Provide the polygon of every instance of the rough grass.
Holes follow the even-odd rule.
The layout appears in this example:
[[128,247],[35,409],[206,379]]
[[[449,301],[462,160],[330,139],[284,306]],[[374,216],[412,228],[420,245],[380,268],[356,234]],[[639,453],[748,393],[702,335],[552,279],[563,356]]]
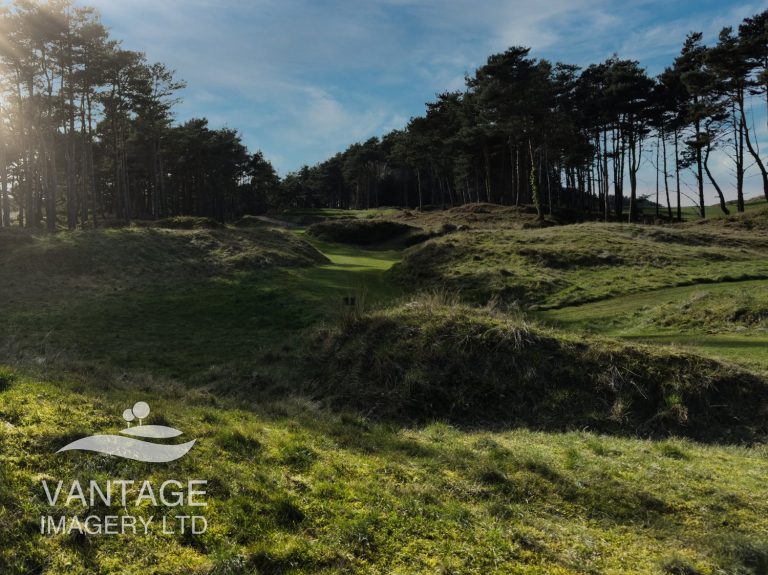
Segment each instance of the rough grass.
[[[739,214],[737,210],[737,204],[735,200],[727,202],[727,207],[731,213],[727,217],[721,210],[719,204],[715,204],[707,207],[706,212],[706,221],[711,221],[715,223],[719,220],[723,220],[720,224],[730,225],[742,218],[749,220],[752,212],[763,212],[761,219],[765,218],[765,212],[768,207],[768,203],[762,194],[745,201],[745,214]],[[702,222],[699,213],[698,208],[694,206],[688,206],[681,209],[683,219],[692,222]],[[665,213],[665,209],[663,209],[661,214]]]
[[719,441],[760,439],[768,432],[764,419],[768,412],[768,383],[750,373],[690,354],[640,346],[621,345],[609,340],[577,338],[552,330],[546,330],[489,310],[477,310],[454,303],[447,304],[434,297],[416,299],[404,305],[350,319],[338,329],[322,335],[322,347],[312,366],[325,365],[318,378],[318,397],[337,407],[353,408],[368,415],[396,421],[421,422],[439,419],[467,425],[525,426],[541,429],[584,429],[655,436],[674,434]]
[[162,219],[150,224],[155,227],[170,229],[218,229],[223,227],[223,224],[212,218],[206,217],[180,216]]
[[43,235],[3,231],[0,235],[0,264],[5,272],[0,277],[0,293],[13,301],[17,295],[22,301],[34,291],[47,301],[70,295],[70,290],[85,293],[99,293],[125,290],[131,288],[226,276],[239,271],[271,269],[277,267],[299,267],[328,262],[326,258],[307,242],[294,234],[270,228],[250,229],[200,229],[122,228]]
[[[151,575],[273,573],[519,573],[569,575],[579,573],[761,573],[768,556],[763,534],[768,530],[768,461],[764,448],[709,446],[682,440],[651,441],[603,436],[581,431],[568,433],[461,431],[443,423],[411,428],[394,428],[352,416],[331,416],[299,402],[276,405],[257,413],[234,409],[204,393],[188,391],[156,381],[133,381],[129,378],[45,381],[14,373],[15,380],[0,395],[0,572],[7,574],[82,575],[131,572]],[[200,536],[163,535],[153,531],[149,536],[44,537],[39,534],[39,514],[50,512],[39,480],[147,478],[156,486],[167,478],[208,479],[207,534]],[[120,412],[138,398],[149,399],[154,413],[199,441],[187,457],[171,464],[153,466],[85,453],[54,454],[63,443],[86,434],[116,432],[121,426]],[[157,516],[165,511],[144,506],[112,512]],[[56,511],[74,513],[83,510],[75,506]]]
[[422,212],[415,210],[403,210],[387,216],[392,219],[409,223],[430,230],[437,230],[446,223],[462,229],[468,228],[479,229],[499,229],[503,228],[522,229],[545,227],[558,224],[561,220],[547,216],[542,220],[537,217],[535,209],[531,206],[505,206],[480,202],[482,203],[471,203],[456,207],[440,210],[430,210]]
[[228,268],[290,266],[310,265],[327,261],[321,254],[296,235],[272,228],[252,229],[198,229],[126,228],[118,229],[72,232],[53,235],[36,235],[3,231],[0,235],[0,261],[7,270],[15,275],[36,272],[54,275],[77,276],[85,274],[119,276],[133,276],[137,273],[161,274],[163,269],[172,274],[185,266],[197,266],[198,270],[222,273]]
[[721,213],[717,216],[709,217],[703,220],[699,219],[695,219],[680,226],[691,229],[705,229],[746,230],[764,234],[768,232],[768,208],[765,201],[764,202],[748,204],[749,208],[743,214],[735,213],[735,207],[731,215],[727,216]]
[[320,222],[340,219],[359,218],[375,218],[385,216],[393,216],[400,212],[400,208],[391,208],[384,207],[358,210],[335,208],[296,208],[288,209],[277,212],[269,213],[268,217],[280,220],[294,225],[307,226]]
[[469,230],[448,235],[409,249],[402,263],[393,269],[393,275],[401,282],[428,289],[438,285],[459,293],[466,302],[483,303],[493,300],[525,307],[550,308],[576,304],[672,286],[768,277],[768,236],[729,230],[692,231],[670,227],[651,227],[597,224],[581,224],[526,230]]
[[694,329],[717,333],[732,331],[740,332],[751,329],[768,332],[768,289],[759,290],[735,289],[729,293],[713,292],[702,289],[695,292],[686,301],[663,304],[652,310],[647,315],[648,321],[661,327],[674,327],[685,330]]

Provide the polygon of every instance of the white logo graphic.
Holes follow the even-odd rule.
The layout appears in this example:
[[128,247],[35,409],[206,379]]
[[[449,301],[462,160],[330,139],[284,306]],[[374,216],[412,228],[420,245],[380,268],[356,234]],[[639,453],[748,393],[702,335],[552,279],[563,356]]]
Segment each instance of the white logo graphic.
[[[142,421],[150,414],[150,407],[146,402],[140,401],[135,404],[132,409],[126,409],[123,413],[123,417],[128,424],[127,428],[120,431],[121,435],[94,435],[77,440],[59,449],[57,453],[76,450],[85,451],[91,451],[144,462],[157,463],[163,463],[177,460],[186,454],[195,445],[196,440],[180,444],[165,444],[143,441],[134,437],[141,437],[151,439],[168,439],[180,436],[182,432],[174,428],[161,425],[143,425]],[[139,426],[131,427],[131,422],[138,419]]]

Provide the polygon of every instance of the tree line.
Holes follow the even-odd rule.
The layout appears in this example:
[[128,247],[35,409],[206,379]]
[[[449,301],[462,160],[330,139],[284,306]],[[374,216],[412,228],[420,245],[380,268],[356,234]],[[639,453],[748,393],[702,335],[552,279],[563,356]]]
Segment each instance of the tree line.
[[[245,214],[289,207],[370,208],[384,205],[417,208],[483,202],[533,206],[540,215],[565,208],[605,220],[636,219],[643,212],[670,219],[680,218],[684,194],[680,173],[693,173],[700,215],[705,216],[704,186],[710,186],[719,194],[721,210],[728,214],[723,188],[735,186],[738,211],[744,210],[745,173],[757,169],[768,200],[768,171],[757,140],[755,104],[768,106],[768,10],[746,19],[736,28],[723,28],[714,46],[704,46],[702,33],[690,33],[675,61],[656,77],[650,77],[637,61],[614,58],[584,68],[531,57],[529,47],[514,47],[492,56],[467,79],[464,91],[440,93],[421,116],[412,118],[404,128],[353,145],[323,162],[288,174],[281,180],[262,152],[249,153],[235,129],[211,129],[204,118],[175,124],[173,111],[184,83],[162,63],[151,63],[143,53],[126,50],[107,31],[93,8],[75,6],[70,0],[16,0],[0,9],[0,225],[39,228],[94,226],[109,222],[196,214],[229,221]],[[646,161],[656,169],[655,201],[644,203],[637,175]],[[735,180],[721,181],[711,158],[728,155]]]
[[[642,207],[656,217],[679,220],[685,192],[681,187],[681,172],[691,171],[697,186],[693,200],[705,217],[705,187],[711,185],[719,197],[721,211],[729,213],[723,188],[735,186],[738,211],[744,211],[745,172],[754,166],[761,173],[763,193],[768,200],[768,171],[758,146],[752,100],[768,104],[768,10],[743,21],[736,30],[724,27],[715,46],[704,46],[702,33],[690,33],[674,62],[656,77],[650,77],[637,61],[614,58],[584,68],[530,57],[530,48],[516,47],[492,56],[466,80],[466,90],[442,93],[426,106],[426,115],[412,118],[406,127],[352,146],[328,160],[285,176],[280,200],[286,205],[365,208],[383,205],[419,207],[453,205],[472,202],[533,205],[540,215],[564,207],[607,220],[622,219],[636,220]],[[638,175],[645,160],[656,169],[655,201],[641,202]],[[714,152],[728,154],[735,180],[724,182],[711,166]]]
[[279,188],[279,177],[261,152],[250,154],[234,129],[210,129],[206,119],[195,119],[174,126],[173,106],[179,102],[177,93],[185,86],[165,64],[149,62],[143,53],[122,49],[119,41],[113,40],[94,9],[77,7],[68,0],[52,0],[46,4],[30,0],[18,0],[0,8],[0,223],[5,227],[15,224],[28,228],[97,225],[111,219],[126,220],[164,217],[182,214],[208,216],[224,220],[265,209],[267,196]]

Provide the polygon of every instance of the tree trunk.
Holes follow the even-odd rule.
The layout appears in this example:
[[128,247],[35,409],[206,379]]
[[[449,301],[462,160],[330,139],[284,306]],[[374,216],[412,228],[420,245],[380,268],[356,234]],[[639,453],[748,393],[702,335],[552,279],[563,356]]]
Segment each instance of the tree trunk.
[[656,184],[655,207],[655,217],[659,219],[659,211],[660,203],[659,205],[660,193],[660,147],[661,149],[660,141],[661,135],[660,132],[657,136],[656,149]]
[[704,159],[704,167],[707,175],[709,179],[715,188],[717,192],[719,197],[720,207],[724,214],[729,215],[731,214],[727,207],[723,192],[713,176],[709,168],[708,164],[711,148],[709,141],[706,148],[706,153]]
[[661,143],[662,141],[663,164],[664,185],[667,205],[668,217],[671,222],[673,217],[670,197],[669,184],[668,180],[669,178],[667,160],[666,138],[666,134],[662,131],[662,136]]
[[539,194],[538,178],[534,155],[531,141],[529,139],[528,144],[531,162],[530,175],[531,197],[537,212],[537,218],[542,220],[541,204]]
[[759,154],[755,149],[752,143],[746,119],[744,107],[744,98],[743,93],[738,96],[739,109],[741,118],[742,129],[744,136],[744,140],[748,149],[759,169],[762,177],[763,189],[766,200],[768,200],[768,172]]
[[47,199],[47,215],[46,215],[48,231],[56,231],[57,219],[57,207],[58,183],[58,174],[55,145],[51,145],[50,160],[50,188]]
[[[695,122],[696,138],[696,153],[697,175],[699,198],[699,212],[701,219],[705,218],[706,206],[705,208],[703,173],[703,169],[702,146],[700,142],[701,131],[700,120],[697,118]],[[694,97],[694,104],[698,104],[698,99]]]
[[734,157],[736,172],[737,209],[740,213],[745,211],[743,190],[744,180],[744,137],[735,102],[731,102],[731,116],[734,133]]
[[[73,83],[73,73],[71,65],[68,69],[69,81],[69,98],[70,108],[68,116],[67,150],[66,154],[67,172],[67,224],[69,229],[73,229],[77,224],[77,211],[78,213],[77,199],[78,195],[76,191],[76,150],[75,127],[75,112],[76,110]],[[70,45],[70,59],[72,49]]]
[[486,145],[484,149],[485,178],[486,196],[486,201],[490,203],[491,201],[491,176],[490,155]]
[[636,213],[637,209],[636,204],[637,188],[638,152],[638,147],[635,134],[630,134],[629,151],[629,161],[630,193],[630,197],[629,216],[628,221],[631,223],[635,221],[637,215]]
[[419,203],[419,212],[423,211],[423,200],[422,187],[421,172],[420,168],[416,168],[417,178],[418,199]]
[[603,145],[602,149],[603,155],[602,167],[603,173],[603,178],[602,176],[604,191],[605,213],[605,222],[609,221],[610,217],[609,183],[608,179],[609,175],[608,168],[607,139],[607,130],[603,130]]
[[676,178],[677,219],[678,221],[682,221],[681,200],[680,172],[679,159],[679,132],[677,128],[674,131],[675,164]]
[[0,200],[2,212],[2,226],[7,228],[11,226],[10,217],[10,205],[8,193],[7,153],[6,135],[2,118],[0,114]]

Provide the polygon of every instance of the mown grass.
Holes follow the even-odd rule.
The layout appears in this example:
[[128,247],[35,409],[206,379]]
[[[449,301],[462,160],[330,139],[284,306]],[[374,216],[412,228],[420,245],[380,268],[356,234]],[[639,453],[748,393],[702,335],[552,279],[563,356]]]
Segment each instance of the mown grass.
[[[768,549],[761,535],[768,530],[768,491],[764,479],[768,469],[765,448],[710,446],[679,440],[656,442],[576,432],[567,433],[462,431],[441,423],[411,428],[389,427],[352,416],[331,416],[303,403],[287,403],[257,412],[239,410],[207,394],[149,380],[114,379],[46,381],[6,371],[0,411],[0,572],[84,575],[93,573],[196,574],[284,573],[555,573],[616,572],[639,573],[761,573],[768,560]],[[167,478],[208,479],[205,535],[41,536],[38,515],[51,512],[39,482],[43,480],[149,478],[155,485]],[[54,454],[55,450],[74,437],[119,430],[122,410],[136,400],[150,398],[153,412],[198,441],[188,456],[172,464],[149,465],[85,453]],[[142,507],[115,513],[162,514],[166,511]]]
[[586,331],[628,340],[680,346],[713,357],[768,372],[768,283],[765,279],[748,281],[678,287],[624,296],[597,302],[536,313],[536,317],[569,330]]
[[[730,201],[725,203],[732,215],[727,217],[722,211],[719,204],[708,206],[705,211],[705,215],[707,219],[722,219],[735,216],[738,216],[736,201]],[[745,202],[745,213],[762,210],[768,207],[768,201],[761,197],[757,196]],[[684,220],[692,221],[700,219],[699,211],[697,207],[693,206],[682,207],[681,213]],[[665,214],[665,208],[660,211]]]

